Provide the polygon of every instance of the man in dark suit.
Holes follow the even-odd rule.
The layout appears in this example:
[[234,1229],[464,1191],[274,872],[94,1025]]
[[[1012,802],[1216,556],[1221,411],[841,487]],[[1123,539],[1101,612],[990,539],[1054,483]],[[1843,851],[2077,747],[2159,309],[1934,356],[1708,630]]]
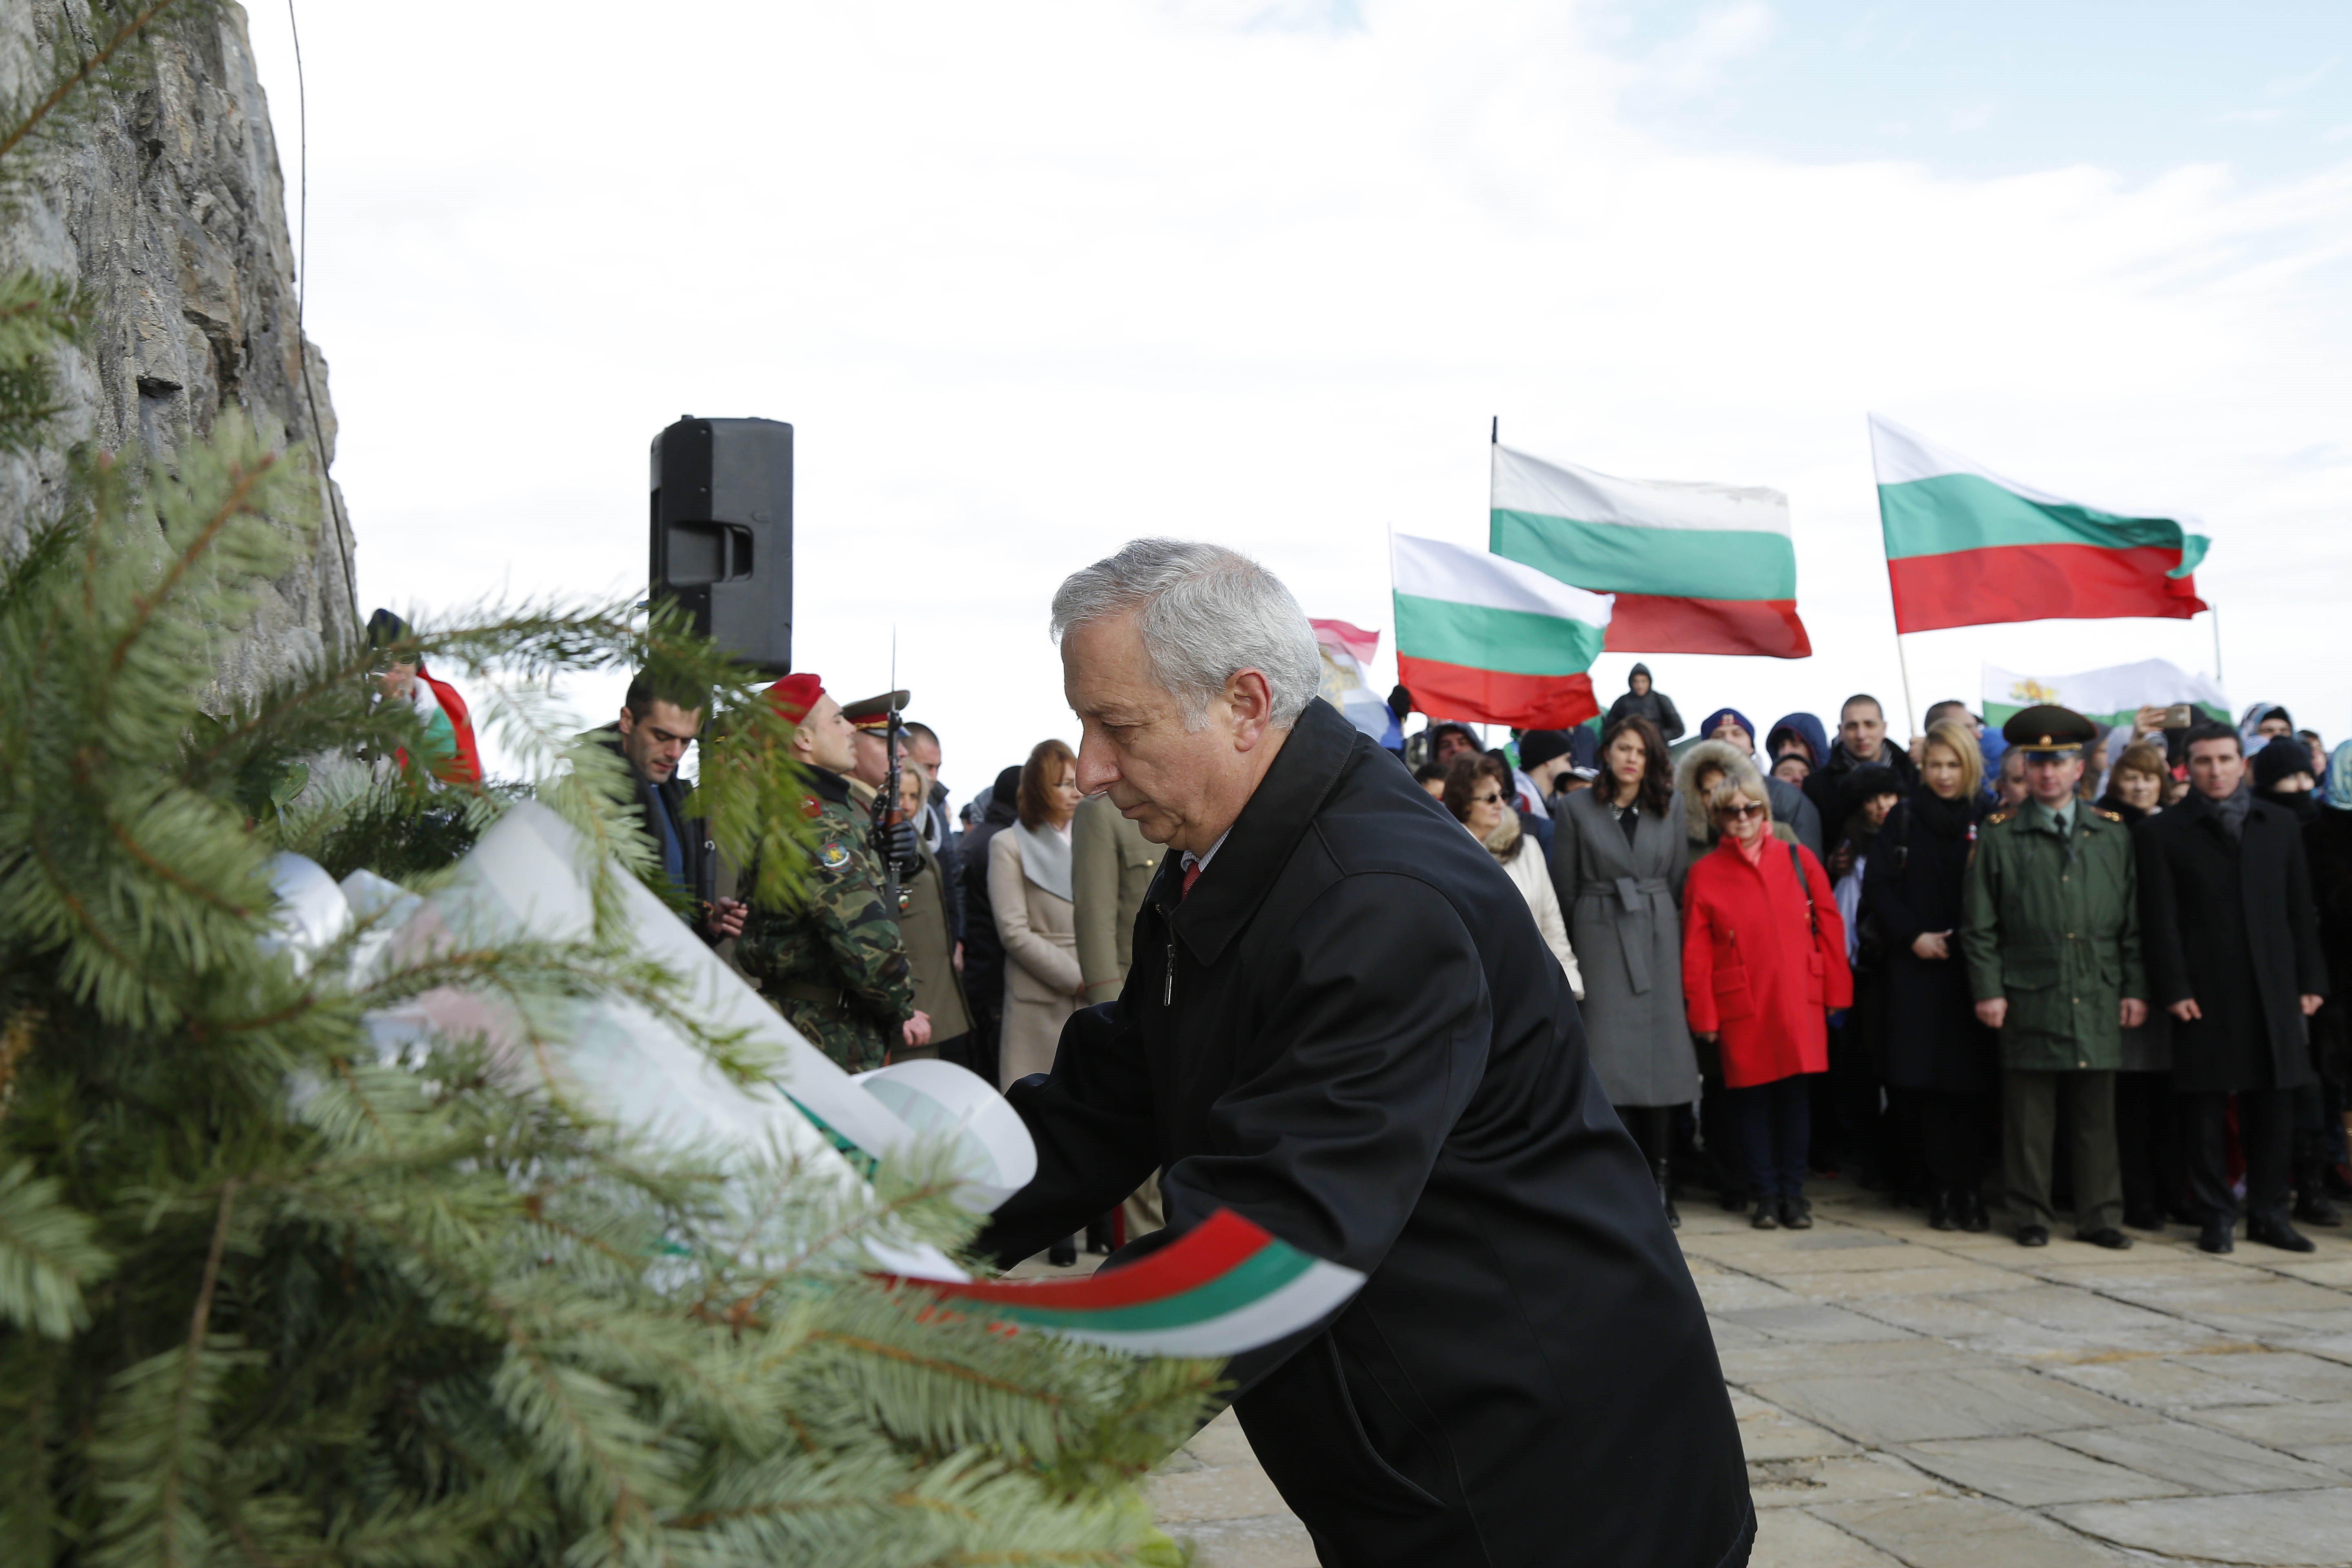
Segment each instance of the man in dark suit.
[[2224,1163],[2224,1116],[2234,1095],[2245,1166],[2248,1238],[2300,1253],[2315,1249],[2289,1218],[2293,1090],[2313,1082],[2305,1021],[2325,1001],[2327,981],[2299,824],[2290,814],[2251,795],[2240,736],[2227,726],[2209,723],[2190,731],[2185,742],[2192,790],[2179,805],[2145,819],[2135,828],[2147,961],[2155,998],[2173,1014],[2174,1085],[2194,1111],[2189,1184],[2205,1218],[2199,1246],[2208,1252],[2229,1253],[2238,1211]]
[[1259,1458],[1332,1568],[1730,1568],[1746,1562],[1755,1529],[1741,1451],[1704,1314],[1640,1154],[1597,1087],[1565,978],[1508,877],[1391,759],[1316,695],[1320,666],[1310,629],[1288,591],[1251,561],[1214,546],[1142,540],[1066,582],[1054,603],[1068,697],[1083,725],[1078,779],[1167,848],[1135,928],[1130,972],[1118,1000],[1073,1016],[1050,1076],[1015,1085],[1009,1097],[1035,1138],[1039,1175],[997,1212],[979,1245],[1008,1262],[1026,1256],[1117,1202],[1159,1164],[1168,1228],[1115,1256],[1114,1266],[1228,1207],[1301,1249],[1369,1276],[1353,1300],[1310,1331],[1234,1359],[1234,1405]]

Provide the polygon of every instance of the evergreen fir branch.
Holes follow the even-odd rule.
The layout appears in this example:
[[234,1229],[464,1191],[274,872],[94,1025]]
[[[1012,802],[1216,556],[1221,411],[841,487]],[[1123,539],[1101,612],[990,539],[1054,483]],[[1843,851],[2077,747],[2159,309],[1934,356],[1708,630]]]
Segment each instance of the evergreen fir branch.
[[36,1177],[31,1161],[23,1159],[0,1173],[0,1319],[53,1339],[65,1339],[90,1323],[82,1287],[107,1276],[115,1260],[96,1240],[96,1227],[87,1215],[59,1201],[63,1184],[55,1179]]

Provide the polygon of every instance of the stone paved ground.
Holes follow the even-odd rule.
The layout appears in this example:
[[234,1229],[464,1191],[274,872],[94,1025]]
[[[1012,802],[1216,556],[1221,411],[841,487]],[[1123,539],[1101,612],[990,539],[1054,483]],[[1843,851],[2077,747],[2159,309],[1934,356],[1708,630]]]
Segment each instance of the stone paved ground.
[[[1762,1516],[1756,1568],[2073,1568],[2125,1563],[2352,1564],[2352,1236],[2315,1229],[2318,1253],[2293,1256],[2242,1241],[2228,1258],[2200,1255],[2183,1226],[2116,1255],[2066,1238],[2027,1251],[2000,1234],[1933,1233],[1920,1215],[1836,1184],[1816,1184],[1814,1230],[1759,1233],[1695,1194],[1679,1234],[1713,1323]],[[1150,1485],[1163,1526],[1197,1544],[1197,1568],[1313,1568],[1315,1555],[1226,1414],[1169,1460]]]

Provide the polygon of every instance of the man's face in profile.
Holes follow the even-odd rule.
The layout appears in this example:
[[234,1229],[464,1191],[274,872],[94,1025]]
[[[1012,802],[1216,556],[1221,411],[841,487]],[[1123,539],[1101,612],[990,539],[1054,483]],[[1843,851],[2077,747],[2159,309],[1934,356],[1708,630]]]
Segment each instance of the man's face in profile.
[[1153,842],[1198,854],[1210,848],[1213,840],[1197,843],[1198,830],[1213,821],[1224,826],[1232,780],[1246,773],[1244,748],[1236,744],[1237,715],[1226,697],[1213,698],[1201,725],[1188,729],[1182,704],[1154,679],[1132,615],[1108,616],[1075,628],[1062,640],[1066,697],[1081,724],[1077,784],[1083,794],[1108,793],[1113,804]]

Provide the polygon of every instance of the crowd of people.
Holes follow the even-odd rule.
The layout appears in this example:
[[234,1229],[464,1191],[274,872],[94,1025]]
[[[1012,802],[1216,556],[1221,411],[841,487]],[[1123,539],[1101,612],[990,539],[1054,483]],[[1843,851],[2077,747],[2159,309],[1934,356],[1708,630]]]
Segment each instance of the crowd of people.
[[[2347,1184],[2346,1114],[2352,965],[2352,742],[2332,753],[2277,705],[2259,704],[2235,727],[2171,707],[2147,708],[2111,732],[2058,707],[2026,709],[1996,732],[1955,700],[1929,709],[1925,733],[1898,745],[1875,698],[1850,697],[1833,731],[1802,711],[1762,728],[1722,707],[1693,731],[1642,666],[1604,720],[1574,731],[1526,731],[1490,749],[1469,725],[1437,720],[1408,739],[1399,759],[1516,888],[1579,1005],[1595,1079],[1646,1160],[1669,1221],[1693,1185],[1762,1228],[1810,1226],[1809,1177],[1845,1173],[1940,1229],[1987,1230],[1996,1199],[2019,1242],[2043,1246],[2063,1210],[2081,1239],[2112,1248],[2174,1222],[2194,1226],[2208,1250],[2229,1251],[2241,1216],[2252,1239],[2306,1250],[2294,1222],[2336,1226]],[[792,909],[753,909],[730,897],[675,772],[699,723],[690,698],[636,682],[607,739],[636,780],[643,828],[699,927],[803,1034],[852,1070],[937,1055],[1004,1087],[1049,1071],[1070,1016],[1120,994],[1139,913],[1164,852],[1103,795],[1083,797],[1070,746],[1045,739],[950,815],[940,742],[898,691],[841,703],[805,673],[776,683],[818,833],[810,894]],[[1097,1251],[1161,1223],[1149,1184],[1087,1235]],[[896,772],[898,810],[879,802]]]

